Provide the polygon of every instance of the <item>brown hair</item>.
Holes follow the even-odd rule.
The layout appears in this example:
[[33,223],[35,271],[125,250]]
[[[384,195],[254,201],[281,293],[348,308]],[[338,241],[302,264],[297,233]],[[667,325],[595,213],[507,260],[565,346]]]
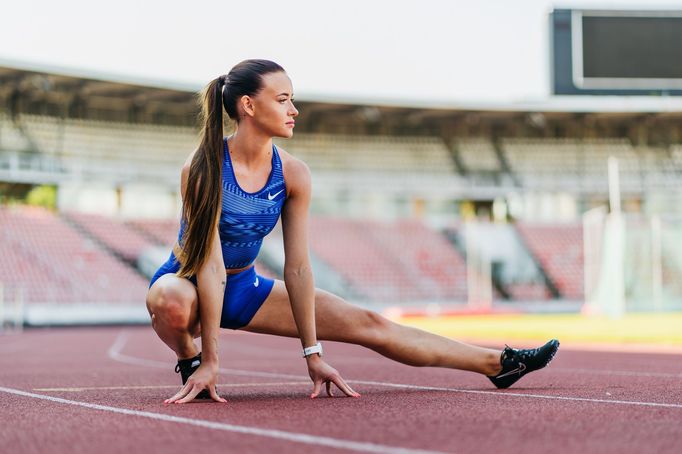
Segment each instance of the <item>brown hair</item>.
[[183,234],[180,242],[181,250],[177,257],[181,264],[177,276],[186,277],[197,274],[209,255],[211,243],[218,223],[222,202],[223,122],[223,107],[229,117],[239,123],[237,103],[242,96],[254,96],[263,89],[263,75],[284,70],[280,65],[271,61],[250,59],[243,61],[232,68],[229,73],[213,80],[199,93],[199,102],[201,107],[200,120],[202,127],[200,144],[191,161],[182,212]]

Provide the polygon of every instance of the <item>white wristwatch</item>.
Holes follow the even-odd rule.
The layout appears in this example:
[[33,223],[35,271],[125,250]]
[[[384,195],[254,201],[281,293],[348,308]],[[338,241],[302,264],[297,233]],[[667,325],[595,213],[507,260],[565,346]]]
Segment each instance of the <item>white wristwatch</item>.
[[321,358],[322,354],[322,344],[318,341],[317,344],[313,346],[304,348],[303,351],[303,356],[304,358],[313,354],[318,353]]

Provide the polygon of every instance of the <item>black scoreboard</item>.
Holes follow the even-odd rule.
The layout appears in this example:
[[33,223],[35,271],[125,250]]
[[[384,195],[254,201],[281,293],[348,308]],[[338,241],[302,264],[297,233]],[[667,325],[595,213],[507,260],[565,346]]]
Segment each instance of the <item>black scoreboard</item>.
[[552,85],[554,94],[627,95],[682,95],[682,11],[628,11],[572,10],[556,9],[551,14],[551,54]]

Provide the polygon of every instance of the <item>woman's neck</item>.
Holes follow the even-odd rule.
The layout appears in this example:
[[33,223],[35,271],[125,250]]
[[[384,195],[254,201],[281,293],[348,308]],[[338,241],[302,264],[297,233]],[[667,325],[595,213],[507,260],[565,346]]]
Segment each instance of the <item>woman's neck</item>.
[[245,124],[239,127],[228,139],[228,147],[232,160],[237,160],[247,167],[258,166],[265,160],[269,161],[272,148],[272,137],[254,129]]

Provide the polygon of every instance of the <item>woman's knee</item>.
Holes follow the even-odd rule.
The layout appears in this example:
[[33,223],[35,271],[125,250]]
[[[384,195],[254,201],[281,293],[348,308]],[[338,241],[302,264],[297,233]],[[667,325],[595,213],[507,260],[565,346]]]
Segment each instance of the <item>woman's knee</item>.
[[172,283],[161,283],[152,295],[150,294],[147,300],[147,307],[155,326],[161,323],[169,328],[179,330],[187,330],[190,324],[196,321],[197,317],[193,312],[196,308],[196,291],[193,289],[190,291]]
[[362,332],[361,337],[365,339],[366,346],[379,347],[389,341],[392,326],[392,322],[377,312],[362,308],[364,309],[360,309],[360,317],[361,323],[359,324],[362,328]]

